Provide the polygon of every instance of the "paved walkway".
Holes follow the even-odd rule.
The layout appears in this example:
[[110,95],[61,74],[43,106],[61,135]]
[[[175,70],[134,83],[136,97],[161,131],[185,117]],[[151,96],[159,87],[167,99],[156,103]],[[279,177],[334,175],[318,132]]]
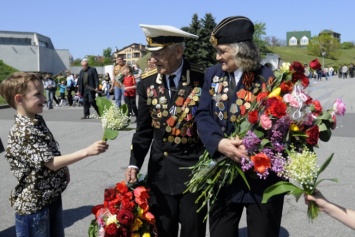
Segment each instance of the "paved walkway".
[[[88,225],[94,217],[91,213],[91,207],[102,202],[104,189],[124,179],[124,171],[128,163],[131,138],[134,131],[123,131],[115,141],[109,141],[110,147],[107,152],[99,156],[88,158],[70,166],[71,176],[71,182],[63,195],[65,232],[67,237],[83,237],[87,236]],[[351,155],[355,153],[355,132],[354,128],[355,114],[355,79],[340,80],[334,77],[334,80],[312,83],[310,87],[312,97],[320,100],[324,108],[329,108],[337,97],[342,98],[347,106],[347,114],[339,123],[339,128],[335,131],[329,143],[321,143],[318,152],[321,162],[333,152],[335,153],[333,161],[321,177],[338,178],[339,183],[324,182],[320,188],[327,197],[337,203],[355,209],[355,186],[354,181],[355,158]],[[48,125],[60,145],[62,154],[70,153],[84,147],[101,138],[102,133],[100,122],[94,119],[86,120],[80,120],[83,108],[55,107],[53,110],[45,110],[43,114]],[[354,232],[322,213],[320,217],[312,223],[308,222],[306,214],[306,206],[301,199],[298,203],[292,196],[286,196],[280,237],[331,237],[338,236],[347,237],[354,236]],[[9,169],[9,165],[1,153],[0,164],[0,237],[10,237],[15,236],[14,223],[14,211],[9,205],[8,198],[10,191],[14,187],[16,182]],[[9,108],[0,109],[0,136],[6,144],[8,131],[13,122],[14,110]],[[240,229],[240,237],[247,237],[245,218],[242,218]],[[145,165],[142,172],[147,171]],[[135,127],[134,123],[130,126]]]

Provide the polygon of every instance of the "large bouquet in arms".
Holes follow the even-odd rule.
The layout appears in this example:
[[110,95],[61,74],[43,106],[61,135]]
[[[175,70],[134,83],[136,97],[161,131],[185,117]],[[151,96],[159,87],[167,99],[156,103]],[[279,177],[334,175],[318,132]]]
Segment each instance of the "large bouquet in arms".
[[117,108],[111,101],[104,97],[96,97],[96,103],[98,107],[99,111],[101,115],[99,118],[102,122],[104,133],[102,139],[105,141],[110,140],[114,140],[118,136],[119,130],[131,130],[127,128],[130,123],[130,119],[128,115],[128,108],[126,104],[123,104],[121,107]]
[[[235,132],[231,135],[230,139],[237,137],[242,140],[245,147],[248,151],[248,156],[243,158],[240,165],[225,157],[213,159],[206,150],[195,166],[191,167],[193,176],[187,185],[187,191],[194,192],[201,190],[203,191],[196,202],[203,198],[202,207],[209,201],[213,203],[222,187],[231,184],[237,176],[241,176],[250,190],[246,177],[247,174],[252,178],[267,179],[271,172],[285,180],[282,184],[287,185],[287,180],[294,178],[292,169],[301,170],[313,179],[303,186],[303,192],[311,193],[314,189],[319,173],[323,171],[333,156],[328,159],[322,169],[309,168],[307,172],[304,168],[315,164],[313,148],[318,146],[318,140],[329,141],[331,134],[331,129],[335,129],[336,115],[344,115],[345,109],[343,102],[338,98],[334,108],[323,111],[320,102],[311,98],[305,91],[309,84],[309,80],[304,74],[304,66],[298,62],[284,63],[279,71],[275,71],[275,77],[263,81],[259,89],[253,89],[249,90],[243,89],[237,92],[238,99],[250,101],[250,107],[242,109],[235,122]],[[280,185],[267,192],[263,201],[266,202],[270,196],[291,191]],[[299,188],[297,195],[301,193]],[[300,161],[299,156],[304,158]]]
[[126,185],[124,181],[116,184],[116,186],[105,190],[103,204],[92,207],[92,212],[95,216],[95,218],[91,223],[89,229],[89,237],[148,237],[153,236],[157,237],[157,233],[155,225],[155,218],[153,214],[149,212],[149,208],[148,201],[149,197],[148,190],[144,185],[140,184],[134,187]]

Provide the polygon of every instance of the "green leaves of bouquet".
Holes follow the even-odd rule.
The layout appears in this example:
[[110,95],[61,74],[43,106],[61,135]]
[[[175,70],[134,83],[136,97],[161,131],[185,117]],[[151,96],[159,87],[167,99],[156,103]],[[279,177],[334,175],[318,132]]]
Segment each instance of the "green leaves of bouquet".
[[130,119],[128,115],[128,108],[126,104],[123,104],[121,107],[117,108],[111,101],[104,97],[96,97],[96,103],[98,107],[100,115],[101,115],[100,119],[101,119],[104,132],[102,139],[104,141],[110,140],[114,140],[118,135],[120,130],[131,130],[128,127],[130,123]]

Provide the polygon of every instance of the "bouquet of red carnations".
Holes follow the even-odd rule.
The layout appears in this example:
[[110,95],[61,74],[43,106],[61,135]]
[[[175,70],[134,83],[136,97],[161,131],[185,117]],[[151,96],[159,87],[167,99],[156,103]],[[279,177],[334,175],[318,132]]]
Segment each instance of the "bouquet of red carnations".
[[143,186],[137,186],[134,188],[128,187],[123,180],[112,188],[105,189],[103,204],[92,207],[92,212],[95,216],[95,218],[91,223],[89,229],[89,237],[138,237],[142,236],[145,237],[158,237],[155,225],[155,218],[153,214],[149,212],[148,198],[150,198],[148,189]]

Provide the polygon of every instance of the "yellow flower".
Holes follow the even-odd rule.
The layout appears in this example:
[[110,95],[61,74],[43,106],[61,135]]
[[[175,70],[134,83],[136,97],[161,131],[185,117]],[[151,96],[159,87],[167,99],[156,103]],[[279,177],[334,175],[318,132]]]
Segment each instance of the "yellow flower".
[[142,208],[138,207],[137,209],[138,213],[138,217],[142,218],[144,213],[144,210]]
[[117,214],[109,216],[107,220],[106,221],[106,225],[113,224],[111,223],[117,224],[118,223],[116,215]]
[[292,131],[296,132],[300,130],[299,127],[295,124],[290,124],[289,130],[290,129]]
[[134,231],[138,231],[141,227],[143,223],[142,222],[139,218],[136,218],[134,221],[133,226],[132,224],[132,229],[130,230]]
[[270,98],[278,96],[281,94],[281,88],[279,87],[275,88],[268,96],[268,98]]
[[142,236],[143,237],[150,237],[151,236],[149,232],[145,232]]

